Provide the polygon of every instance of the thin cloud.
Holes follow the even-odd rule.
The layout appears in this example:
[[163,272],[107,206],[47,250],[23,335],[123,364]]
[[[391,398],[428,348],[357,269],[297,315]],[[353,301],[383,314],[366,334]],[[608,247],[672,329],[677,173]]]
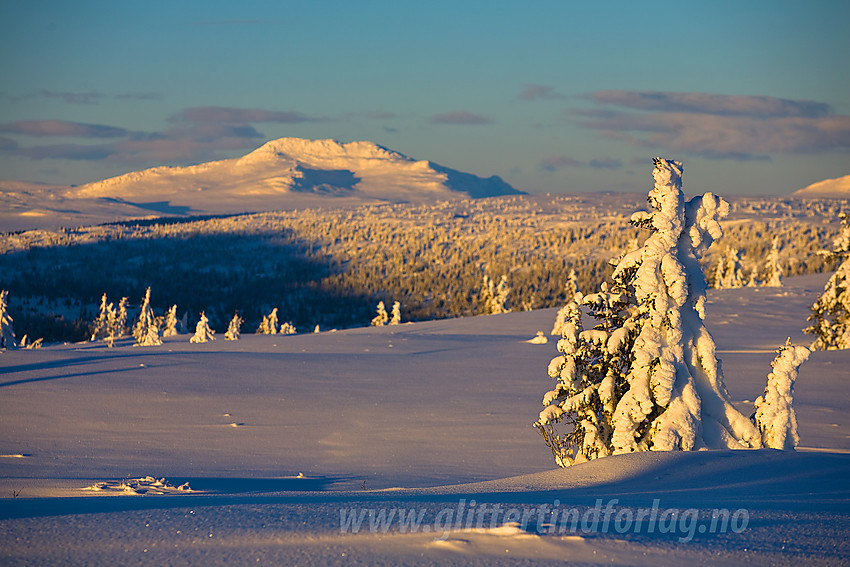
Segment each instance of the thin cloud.
[[310,117],[298,112],[290,111],[273,111],[258,109],[251,109],[228,107],[206,106],[189,108],[183,110],[169,119],[173,122],[209,122],[232,123],[250,123],[254,122],[265,123],[299,123],[316,121],[320,119]]
[[479,125],[492,124],[493,120],[486,115],[476,114],[466,111],[455,111],[447,113],[433,115],[430,120],[433,123],[459,125]]
[[588,163],[589,167],[597,169],[615,170],[622,168],[622,162],[616,159],[608,157],[603,158],[597,158],[591,159]]
[[58,99],[70,104],[93,104],[106,96],[102,94],[95,92],[76,93],[68,92],[58,92],[46,90],[42,90],[38,94],[43,97],[47,98]]
[[816,118],[826,116],[831,112],[828,104],[806,100],[794,100],[763,96],[723,95],[704,93],[694,93],[611,90],[594,92],[588,97],[598,103],[648,111],[709,114],[724,116],[744,116],[753,118],[798,117]]
[[553,172],[563,167],[580,167],[585,165],[584,162],[575,159],[565,155],[558,156],[552,156],[544,158],[539,165],[540,169]]
[[118,94],[114,96],[115,99],[124,100],[160,100],[164,97],[161,93],[153,92],[140,92],[136,93],[126,93]]
[[112,126],[82,123],[59,120],[39,120],[35,121],[19,121],[0,125],[0,132],[40,137],[69,137],[92,138],[110,138],[127,136],[128,132],[124,129]]
[[588,167],[596,169],[606,169],[611,170],[620,169],[623,165],[621,161],[610,157],[594,158],[587,162],[581,161],[565,155],[551,156],[543,159],[539,165],[542,170],[554,172],[564,167]]
[[17,155],[35,160],[54,159],[61,159],[77,161],[99,161],[107,158],[114,154],[115,150],[109,145],[60,144],[47,145],[25,148],[18,148],[13,152]]
[[802,154],[849,149],[850,145],[850,116],[830,114],[828,105],[812,101],[795,101],[770,97],[729,96],[694,93],[657,93],[637,91],[601,91],[588,97],[602,106],[592,109],[571,109],[567,113],[579,126],[599,132],[602,136],[622,141],[637,147],[690,153],[711,159],[766,160],[773,154]]
[[519,100],[531,101],[541,99],[563,99],[567,97],[556,92],[554,86],[528,83],[524,85],[522,90],[518,96]]

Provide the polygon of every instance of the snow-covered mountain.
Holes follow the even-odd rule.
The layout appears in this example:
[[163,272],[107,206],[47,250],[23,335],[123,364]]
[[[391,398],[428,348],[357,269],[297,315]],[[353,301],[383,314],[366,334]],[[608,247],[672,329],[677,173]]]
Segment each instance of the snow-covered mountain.
[[822,198],[826,197],[837,198],[850,198],[850,174],[845,176],[832,179],[826,179],[812,184],[793,193],[794,197],[815,198]]
[[0,214],[0,230],[92,223],[137,216],[228,213],[323,206],[347,206],[379,201],[394,202],[431,202],[441,200],[523,194],[496,176],[485,178],[444,167],[427,160],[418,161],[368,141],[342,143],[332,140],[281,138],[267,143],[243,157],[210,162],[186,167],[155,167],[76,187],[8,189],[0,182],[0,201],[8,212]]

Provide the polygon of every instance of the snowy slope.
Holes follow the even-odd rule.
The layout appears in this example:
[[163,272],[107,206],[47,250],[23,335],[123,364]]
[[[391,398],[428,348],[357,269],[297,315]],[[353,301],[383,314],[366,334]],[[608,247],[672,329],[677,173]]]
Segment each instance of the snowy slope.
[[370,142],[362,141],[343,143],[332,140],[311,140],[295,138],[282,138],[267,143],[245,156],[184,167],[156,167],[76,187],[48,188],[38,192],[7,189],[0,183],[0,202],[7,201],[11,210],[0,216],[1,229],[44,228],[55,226],[54,213],[68,226],[135,216],[228,213],[299,208],[324,205],[345,206],[380,201],[395,202],[430,202],[460,198],[523,194],[498,177],[483,178],[444,167],[428,161],[418,161]]
[[[797,453],[769,451],[632,454],[604,459],[566,469],[554,469],[550,453],[531,426],[550,381],[545,372],[556,345],[526,342],[552,324],[554,309],[294,336],[246,336],[236,341],[190,344],[188,334],[169,339],[160,347],[107,349],[97,342],[0,353],[0,556],[5,564],[331,564],[344,563],[513,565],[522,562],[639,565],[722,564],[839,564],[850,559],[850,394],[846,387],[848,351],[816,352],[800,371],[795,398],[802,446]],[[743,412],[762,391],[773,352],[788,336],[799,345],[809,341],[799,331],[826,275],[787,278],[784,287],[710,290],[707,325],[715,337],[731,397]],[[399,525],[362,524],[360,534],[340,533],[344,514],[413,509],[423,518],[415,533],[399,533]],[[175,486],[187,481],[196,492],[138,496],[82,489],[101,481],[116,488],[121,478],[164,477]],[[597,500],[624,518],[652,508],[683,515],[667,522],[619,531],[590,521]],[[543,504],[562,513],[574,508],[589,523],[552,534],[536,514]],[[485,510],[485,505],[505,505],[481,524],[448,521],[449,516],[467,518],[459,508]],[[739,530],[711,528],[713,510],[736,512]],[[687,521],[686,509],[698,509],[700,516]]]
[[833,179],[826,179],[812,184],[791,194],[796,197],[807,198],[838,198],[845,199],[850,198],[850,174],[845,176]]

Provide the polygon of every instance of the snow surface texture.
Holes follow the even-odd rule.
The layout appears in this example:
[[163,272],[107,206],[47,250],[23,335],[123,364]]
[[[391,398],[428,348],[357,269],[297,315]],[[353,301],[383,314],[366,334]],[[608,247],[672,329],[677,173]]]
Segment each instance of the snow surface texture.
[[[528,422],[549,379],[541,375],[556,347],[525,342],[554,320],[556,309],[288,336],[241,336],[240,340],[190,344],[185,335],[165,338],[162,347],[133,348],[128,337],[111,350],[101,343],[50,345],[36,351],[0,352],[0,560],[1,564],[294,565],[363,564],[424,565],[607,564],[622,565],[837,565],[850,560],[850,394],[846,387],[848,350],[818,351],[801,367],[793,392],[801,447],[795,453],[769,450],[635,453],[553,470],[551,457]],[[826,275],[786,278],[782,287],[708,290],[706,324],[714,338],[732,401],[745,412],[763,389],[776,347],[787,339],[803,344],[802,324],[826,280]],[[422,511],[424,526],[407,534],[396,525],[372,533],[368,518],[359,533],[340,533],[342,511]],[[688,542],[687,509],[698,509],[703,527],[714,510],[745,511],[750,519],[741,533],[696,530]],[[679,510],[674,529],[615,531],[613,521],[652,507],[656,499],[661,510]],[[550,535],[535,513],[541,505],[587,514],[589,530]],[[193,492],[139,495],[82,489],[102,482],[111,487],[148,477],[176,488],[188,482]],[[467,512],[498,504],[528,514],[528,521],[502,514],[495,526],[466,525]],[[614,511],[606,531],[591,522],[597,498]],[[462,503],[464,521],[445,532],[449,512],[456,515]]]
[[426,160],[418,161],[368,141],[341,143],[334,140],[312,140],[296,138],[283,138],[270,141],[245,156],[184,167],[155,167],[76,187],[26,186],[12,183],[7,191],[0,182],[0,197],[8,210],[21,218],[12,227],[47,227],[54,216],[65,219],[64,227],[131,217],[239,212],[297,208],[332,203],[337,206],[379,201],[398,202],[417,202],[523,194],[496,176],[485,178],[447,168]]

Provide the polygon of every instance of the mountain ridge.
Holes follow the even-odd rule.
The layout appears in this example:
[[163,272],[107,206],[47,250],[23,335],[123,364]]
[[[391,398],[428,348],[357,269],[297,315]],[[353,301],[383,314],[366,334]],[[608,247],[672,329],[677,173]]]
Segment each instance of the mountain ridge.
[[445,167],[428,160],[416,160],[398,152],[368,141],[341,142],[331,139],[315,140],[289,137],[271,140],[242,156],[185,166],[156,166],[77,186],[62,186],[0,181],[0,231],[66,227],[164,215],[204,215],[324,207],[346,207],[383,202],[398,203],[435,201],[523,194],[496,175],[486,178]]

